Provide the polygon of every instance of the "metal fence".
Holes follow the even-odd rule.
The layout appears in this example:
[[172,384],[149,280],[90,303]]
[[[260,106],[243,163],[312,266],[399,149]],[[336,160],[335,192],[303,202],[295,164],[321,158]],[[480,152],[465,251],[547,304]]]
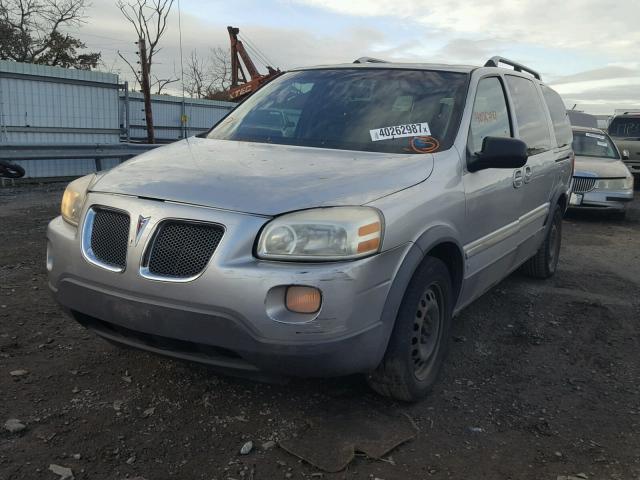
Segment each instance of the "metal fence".
[[[72,152],[82,151],[82,146],[90,145],[92,149],[107,149],[122,142],[146,140],[146,130],[142,94],[128,91],[126,85],[119,83],[116,75],[100,72],[73,70],[55,67],[0,61],[0,158],[11,159],[25,168],[28,177],[58,177],[79,176],[96,170],[97,166],[93,150],[88,158],[59,155],[60,149]],[[160,95],[152,97],[152,105],[156,135],[159,141],[166,143],[205,131],[227,114],[236,104],[229,102],[200,100]],[[100,167],[109,168],[120,161],[114,157],[100,159]],[[39,155],[37,159],[29,157],[26,153],[30,147],[35,147]],[[56,154],[46,155],[46,148],[57,149]],[[26,154],[23,158],[16,157],[18,153]]]
[[[152,107],[155,136],[158,141],[167,142],[191,136],[208,130],[237,105],[231,102],[204,100],[163,95],[152,95]],[[128,99],[129,116],[130,120],[127,135],[129,140],[136,141],[145,141],[147,133],[144,110],[144,99],[142,93],[129,91],[127,96],[124,92],[120,95],[121,107],[121,124],[126,127],[126,108]]]

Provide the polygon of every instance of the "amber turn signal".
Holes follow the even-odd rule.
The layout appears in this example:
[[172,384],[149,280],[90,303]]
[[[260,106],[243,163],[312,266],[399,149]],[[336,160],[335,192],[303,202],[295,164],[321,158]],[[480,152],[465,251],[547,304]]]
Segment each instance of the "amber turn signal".
[[286,295],[286,308],[291,311],[297,313],[309,314],[318,312],[321,306],[322,298],[320,290],[314,287],[302,286],[291,286],[287,288]]

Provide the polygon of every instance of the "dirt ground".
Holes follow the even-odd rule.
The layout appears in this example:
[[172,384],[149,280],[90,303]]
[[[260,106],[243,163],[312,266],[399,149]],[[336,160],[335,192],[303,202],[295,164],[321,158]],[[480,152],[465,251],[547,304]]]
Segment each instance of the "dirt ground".
[[[16,434],[0,429],[0,479],[57,479],[48,466],[54,464],[72,469],[76,479],[263,479],[553,479],[567,474],[590,479],[640,479],[640,201],[634,202],[626,220],[614,220],[601,215],[569,215],[565,222],[559,271],[552,280],[539,282],[514,274],[468,308],[456,319],[449,357],[437,388],[426,400],[409,406],[375,396],[359,376],[339,379],[293,381],[287,384],[266,384],[219,376],[205,368],[109,345],[64,316],[49,296],[45,272],[45,227],[57,213],[61,185],[0,188],[0,424],[16,417],[27,427]],[[344,472],[332,474],[322,472],[268,442],[293,438],[311,422],[316,425],[337,414],[363,414],[374,420],[410,418],[419,429],[416,438],[398,447],[382,460],[373,460],[359,454]],[[247,455],[238,454],[243,444],[251,439],[255,448]],[[27,374],[13,377],[9,372],[28,370]]]

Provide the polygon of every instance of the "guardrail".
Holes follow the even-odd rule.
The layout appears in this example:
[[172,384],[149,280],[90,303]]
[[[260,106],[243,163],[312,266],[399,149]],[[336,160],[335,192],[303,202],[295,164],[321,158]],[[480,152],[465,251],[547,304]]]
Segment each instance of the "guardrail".
[[160,144],[147,144],[115,143],[113,144],[41,144],[35,145],[13,144],[0,144],[0,159],[12,162],[30,160],[90,159],[94,159],[96,171],[103,170],[102,159],[120,159],[121,162],[132,157],[160,146]]

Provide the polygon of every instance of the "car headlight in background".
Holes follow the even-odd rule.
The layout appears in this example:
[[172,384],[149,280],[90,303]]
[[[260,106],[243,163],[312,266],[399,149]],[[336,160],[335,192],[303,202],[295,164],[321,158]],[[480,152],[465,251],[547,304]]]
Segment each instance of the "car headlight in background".
[[624,178],[604,179],[599,179],[596,181],[595,188],[602,190],[628,190],[633,188],[634,181],[633,176],[629,176]]
[[73,225],[77,226],[79,222],[82,209],[88,188],[90,187],[96,178],[96,174],[91,174],[72,181],[66,188],[62,198],[61,207],[61,214],[64,220]]
[[383,218],[378,210],[368,207],[327,207],[294,212],[277,217],[266,225],[259,238],[257,248],[258,257],[268,259],[311,261],[324,261],[360,258],[378,252],[382,244]]

